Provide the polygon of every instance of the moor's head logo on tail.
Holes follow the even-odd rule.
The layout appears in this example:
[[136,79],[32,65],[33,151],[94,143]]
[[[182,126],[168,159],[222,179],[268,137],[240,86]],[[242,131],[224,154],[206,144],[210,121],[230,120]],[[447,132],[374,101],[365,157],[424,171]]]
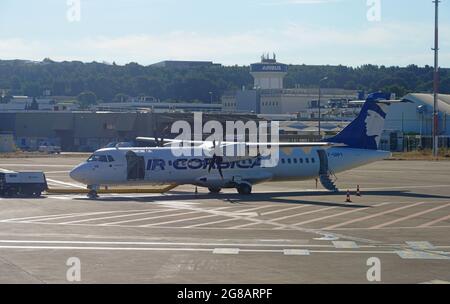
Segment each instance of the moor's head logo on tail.
[[362,149],[377,150],[384,127],[384,123],[387,115],[387,110],[390,104],[387,100],[391,99],[389,94],[376,93],[369,95],[358,117],[351,123],[340,133],[335,137],[328,139],[329,142],[342,143],[350,147]]

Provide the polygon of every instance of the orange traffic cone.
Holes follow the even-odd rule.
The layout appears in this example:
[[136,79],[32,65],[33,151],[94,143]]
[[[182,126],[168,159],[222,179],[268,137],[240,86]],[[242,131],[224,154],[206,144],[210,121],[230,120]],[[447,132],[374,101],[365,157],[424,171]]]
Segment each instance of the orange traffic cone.
[[347,194],[346,202],[348,203],[351,203],[352,202],[351,199],[350,195],[350,191],[348,189]]
[[356,195],[359,197],[361,197],[362,196],[360,191],[360,187],[361,186],[357,185],[357,191]]

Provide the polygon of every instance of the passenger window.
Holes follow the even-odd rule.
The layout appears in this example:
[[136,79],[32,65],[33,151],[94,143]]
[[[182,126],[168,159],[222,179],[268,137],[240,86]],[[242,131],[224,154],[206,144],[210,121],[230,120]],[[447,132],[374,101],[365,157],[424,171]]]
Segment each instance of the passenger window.
[[291,159],[288,159],[288,164],[291,164]]
[[309,164],[309,158],[305,158],[306,163]]
[[299,159],[301,164],[303,164],[303,158],[301,158]]
[[298,163],[297,158],[295,158],[293,159],[295,164],[297,164]]
[[112,156],[108,155],[107,158],[108,158],[108,162],[114,162],[114,158]]
[[312,158],[311,161],[313,163],[315,163],[315,158]]
[[282,159],[282,163],[285,164],[285,159]]

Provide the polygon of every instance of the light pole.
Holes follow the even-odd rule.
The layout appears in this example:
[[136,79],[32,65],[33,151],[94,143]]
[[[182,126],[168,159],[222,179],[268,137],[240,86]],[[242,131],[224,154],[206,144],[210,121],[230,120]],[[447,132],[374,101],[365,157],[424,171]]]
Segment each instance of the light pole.
[[438,106],[439,90],[439,64],[438,60],[439,48],[439,32],[438,28],[439,24],[439,0],[434,0],[435,6],[435,35],[434,58],[434,98],[433,121],[433,154],[437,159],[439,152],[439,110]]
[[321,136],[321,83],[324,81],[328,80],[328,77],[323,77],[319,82],[319,91],[318,108],[318,134],[320,138]]

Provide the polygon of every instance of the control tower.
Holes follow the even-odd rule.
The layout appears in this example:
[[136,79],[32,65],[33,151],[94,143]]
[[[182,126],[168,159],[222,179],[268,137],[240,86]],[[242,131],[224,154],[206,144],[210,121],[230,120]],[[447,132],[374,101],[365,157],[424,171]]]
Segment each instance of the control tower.
[[267,55],[264,54],[261,58],[261,62],[259,63],[251,64],[251,74],[254,78],[254,88],[263,90],[270,89],[283,89],[283,79],[287,74],[288,66],[284,64],[277,63],[275,53],[271,59],[268,53]]

